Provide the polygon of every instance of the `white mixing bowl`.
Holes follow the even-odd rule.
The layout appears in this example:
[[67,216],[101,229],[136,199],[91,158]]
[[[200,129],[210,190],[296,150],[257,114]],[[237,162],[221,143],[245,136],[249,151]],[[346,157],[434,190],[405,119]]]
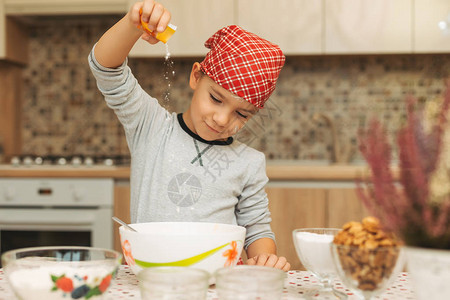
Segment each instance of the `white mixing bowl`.
[[123,226],[119,228],[121,243],[124,257],[136,276],[143,268],[167,266],[192,267],[205,270],[212,274],[218,269],[227,266],[234,266],[240,258],[244,243],[246,231],[244,227],[226,224],[195,222],[152,222],[148,223],[142,223],[130,224],[137,232],[130,231]]

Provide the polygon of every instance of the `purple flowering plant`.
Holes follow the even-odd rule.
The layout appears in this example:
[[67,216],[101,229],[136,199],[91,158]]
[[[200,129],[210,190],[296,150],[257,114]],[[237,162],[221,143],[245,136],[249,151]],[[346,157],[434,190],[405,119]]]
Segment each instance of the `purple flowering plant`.
[[[450,114],[450,83],[432,119],[426,118],[425,109],[418,109],[418,101],[412,96],[407,97],[407,119],[405,123],[396,134],[396,141],[398,152],[398,166],[393,167],[392,156],[392,146],[389,141],[387,131],[380,121],[375,119],[369,122],[368,127],[361,131],[359,137],[359,148],[369,167],[371,175],[357,181],[357,193],[370,213],[380,219],[386,230],[392,231],[402,238],[406,245],[427,248],[450,249],[450,162],[450,123],[448,119]],[[436,193],[435,190],[444,190]]]

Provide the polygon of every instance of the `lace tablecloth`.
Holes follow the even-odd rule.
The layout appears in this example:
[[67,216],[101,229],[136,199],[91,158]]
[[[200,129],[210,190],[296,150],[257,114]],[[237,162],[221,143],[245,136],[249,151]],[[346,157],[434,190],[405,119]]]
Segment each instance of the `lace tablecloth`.
[[[108,291],[106,298],[107,300],[128,299],[141,299],[137,279],[128,266],[122,265],[119,270],[117,277]],[[303,271],[289,271],[286,280],[282,300],[297,299],[303,299],[305,294],[309,293],[315,289],[319,283],[309,272]],[[407,273],[401,273],[391,287],[384,293],[375,299],[399,299],[403,300],[412,299],[416,299],[410,283]],[[17,299],[10,288],[2,270],[0,268],[0,300],[13,300]],[[349,294],[349,300],[355,300],[359,298],[349,290],[344,287],[340,282],[336,281],[334,284],[335,288]],[[218,300],[217,294],[214,288],[209,288],[207,300]]]

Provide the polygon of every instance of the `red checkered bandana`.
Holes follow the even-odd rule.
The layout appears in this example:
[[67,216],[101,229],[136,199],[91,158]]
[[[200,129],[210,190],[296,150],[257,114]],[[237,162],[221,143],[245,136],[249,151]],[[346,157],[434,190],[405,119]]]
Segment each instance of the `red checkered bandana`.
[[232,25],[223,28],[218,31],[205,42],[205,47],[209,48],[210,50],[201,64],[201,69],[204,72],[219,85],[256,106],[262,109],[275,88],[277,79],[285,61],[285,58],[280,48],[276,45],[252,33],[246,31],[236,25]]

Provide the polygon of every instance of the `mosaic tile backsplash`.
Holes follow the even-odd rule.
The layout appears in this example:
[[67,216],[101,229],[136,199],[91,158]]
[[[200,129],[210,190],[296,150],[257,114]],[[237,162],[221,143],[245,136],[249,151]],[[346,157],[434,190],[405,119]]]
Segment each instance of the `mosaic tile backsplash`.
[[[265,153],[268,160],[333,160],[333,147],[336,139],[343,149],[342,160],[359,160],[356,148],[357,130],[373,116],[381,118],[392,134],[404,118],[404,99],[409,92],[422,101],[431,100],[441,96],[444,88],[444,82],[450,78],[450,54],[432,54],[428,55],[312,56],[288,56],[275,91],[265,108],[247,124],[237,137],[253,147]],[[117,20],[116,16],[97,19],[75,20],[46,20],[30,27],[30,50],[32,59],[24,71],[23,128],[23,154],[48,155],[72,155],[76,154],[95,155],[128,155],[128,151],[122,127],[113,113],[105,104],[87,64],[87,57],[94,43]],[[171,79],[170,90],[164,75],[168,67],[164,59],[141,59],[131,58],[129,64],[144,89],[157,98],[170,110],[181,112],[188,108],[192,93],[188,84],[189,74],[193,63],[202,58],[174,58],[172,62],[175,74]]]

